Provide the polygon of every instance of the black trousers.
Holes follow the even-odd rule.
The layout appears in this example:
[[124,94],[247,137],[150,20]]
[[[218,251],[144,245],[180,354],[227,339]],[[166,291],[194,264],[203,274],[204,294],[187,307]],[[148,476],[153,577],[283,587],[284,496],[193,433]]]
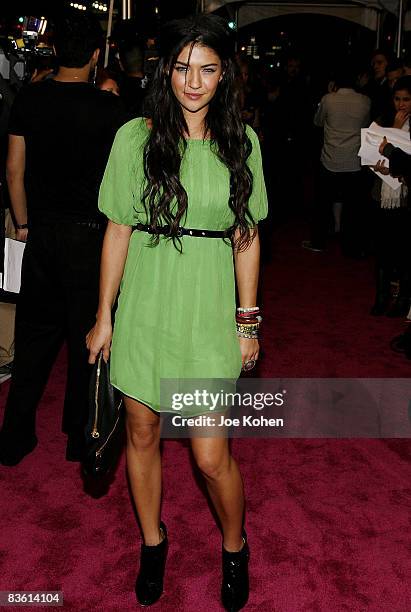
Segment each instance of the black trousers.
[[332,223],[332,203],[338,201],[343,203],[341,223],[341,247],[348,254],[358,253],[362,251],[365,238],[365,219],[367,212],[367,199],[364,179],[362,171],[354,172],[344,172],[338,173],[329,171],[320,163],[317,185],[318,196],[315,203],[312,216],[311,239],[312,244],[319,248],[325,248],[328,233]]
[[409,299],[411,296],[411,248],[410,244],[411,228],[411,210],[407,207],[403,207],[395,209],[381,209],[379,203],[374,203],[376,207],[375,244],[377,279],[383,274],[387,284],[396,277],[399,281],[400,296]]
[[4,417],[3,432],[12,438],[32,437],[35,433],[36,409],[44,390],[51,368],[63,341],[67,341],[68,357],[68,367],[62,428],[70,435],[82,434],[87,419],[88,389],[90,370],[84,337],[94,324],[98,303],[99,270],[101,249],[104,232],[102,228],[68,222],[60,223],[42,223],[31,227],[23,259],[21,288],[16,311],[15,350],[11,384]]
[[384,209],[380,207],[380,203],[374,202],[375,210],[375,241],[376,261],[378,266],[384,267],[385,266],[397,270],[406,269],[410,267],[411,246],[410,247],[411,235],[411,210],[407,207],[402,207],[395,209]]

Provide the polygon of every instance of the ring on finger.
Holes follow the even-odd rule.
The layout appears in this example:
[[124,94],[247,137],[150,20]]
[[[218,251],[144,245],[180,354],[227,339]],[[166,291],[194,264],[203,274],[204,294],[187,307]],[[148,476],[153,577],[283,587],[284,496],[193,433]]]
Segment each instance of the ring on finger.
[[256,361],[255,359],[251,359],[251,360],[246,361],[242,367],[243,371],[248,371],[252,370],[255,366],[256,365]]

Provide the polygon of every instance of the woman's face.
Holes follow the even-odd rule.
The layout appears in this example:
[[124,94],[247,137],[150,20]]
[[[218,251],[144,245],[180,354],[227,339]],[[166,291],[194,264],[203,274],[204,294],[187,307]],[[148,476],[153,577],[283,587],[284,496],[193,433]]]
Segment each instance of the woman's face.
[[207,110],[209,104],[216,92],[218,85],[222,78],[222,65],[219,57],[214,50],[210,48],[197,43],[193,46],[190,58],[190,45],[187,45],[180,53],[171,74],[171,84],[173,92],[178,101],[185,111],[192,113],[196,113],[201,110]]
[[403,111],[411,115],[411,93],[406,90],[398,90],[394,95],[394,103],[396,112]]

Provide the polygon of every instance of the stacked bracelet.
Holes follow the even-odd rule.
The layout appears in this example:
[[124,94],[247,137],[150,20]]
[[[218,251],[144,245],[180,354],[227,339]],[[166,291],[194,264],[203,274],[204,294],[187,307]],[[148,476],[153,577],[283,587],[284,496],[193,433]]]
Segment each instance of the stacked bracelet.
[[236,309],[237,313],[238,314],[243,315],[247,315],[257,313],[259,312],[259,307],[257,306],[255,307],[251,307],[245,308],[239,307]]
[[259,329],[262,318],[259,313],[259,307],[250,307],[248,308],[237,308],[236,317],[237,336],[240,337],[252,339],[258,339]]

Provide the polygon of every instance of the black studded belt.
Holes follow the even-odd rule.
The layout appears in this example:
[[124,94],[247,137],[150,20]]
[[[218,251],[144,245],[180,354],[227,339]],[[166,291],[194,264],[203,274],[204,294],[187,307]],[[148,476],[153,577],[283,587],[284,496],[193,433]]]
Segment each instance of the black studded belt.
[[[180,237],[186,235],[194,237],[221,238],[227,238],[231,237],[232,233],[232,229],[220,231],[214,230],[207,230],[178,227],[177,237]],[[137,230],[146,232],[150,234],[154,234],[169,235],[170,230],[170,226],[161,226],[153,230],[150,225],[146,225],[139,223],[133,226],[133,230]]]

